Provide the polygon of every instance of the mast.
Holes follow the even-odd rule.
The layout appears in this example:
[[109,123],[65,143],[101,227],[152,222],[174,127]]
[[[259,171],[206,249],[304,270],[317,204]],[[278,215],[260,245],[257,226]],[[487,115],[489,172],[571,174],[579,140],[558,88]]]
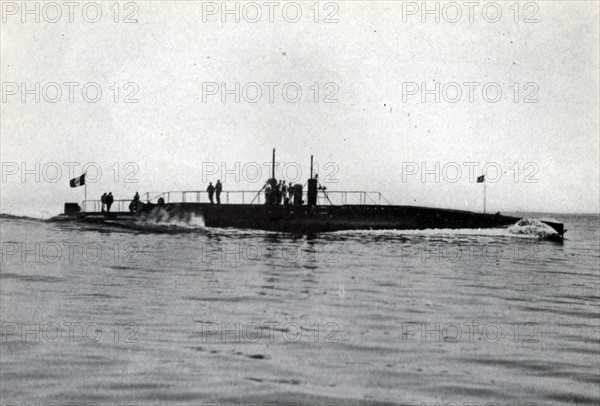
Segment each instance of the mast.
[[275,179],[275,153],[276,151],[274,147],[272,157],[272,179]]
[[307,202],[308,206],[316,206],[318,203],[318,197],[317,199],[318,191],[318,184],[317,180],[312,176],[314,175],[313,170],[313,155],[311,155],[310,177],[307,182],[308,187],[307,194]]
[[486,213],[486,183],[484,179],[484,213]]

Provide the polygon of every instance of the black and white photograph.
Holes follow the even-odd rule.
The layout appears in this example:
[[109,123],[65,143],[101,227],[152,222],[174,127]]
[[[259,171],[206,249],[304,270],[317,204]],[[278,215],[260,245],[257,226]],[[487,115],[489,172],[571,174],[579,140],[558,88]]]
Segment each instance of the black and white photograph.
[[0,0],[0,406],[600,406],[600,3],[596,0],[401,1],[393,0],[89,0]]

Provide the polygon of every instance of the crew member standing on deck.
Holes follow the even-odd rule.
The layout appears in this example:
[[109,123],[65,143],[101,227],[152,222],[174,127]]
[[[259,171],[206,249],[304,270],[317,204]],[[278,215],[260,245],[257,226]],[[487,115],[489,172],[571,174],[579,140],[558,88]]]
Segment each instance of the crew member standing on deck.
[[140,208],[141,205],[139,193],[137,191],[132,201],[129,206],[130,213],[131,212],[137,212]]
[[208,187],[207,190],[210,203],[213,204],[213,198],[215,190],[215,188],[212,184],[212,182],[210,182]]
[[208,193],[208,200],[210,200],[210,204],[213,204],[213,197],[215,194],[215,188],[212,184],[212,182],[209,182],[207,187],[206,190]]
[[216,188],[215,186],[216,198],[217,203],[219,206],[221,202],[220,197],[222,190],[222,184],[219,179],[218,181],[217,179]]
[[272,192],[271,185],[267,184],[265,188],[265,204],[268,205],[272,204],[271,199]]
[[273,204],[274,205],[278,205],[280,201],[281,197],[281,190],[280,185],[281,187],[281,181],[277,182],[276,180],[275,182],[274,191],[274,195],[272,196]]
[[107,198],[107,193],[104,193],[101,197],[101,212],[104,213],[106,208]]
[[109,192],[109,193],[106,198],[107,210],[107,212],[110,212],[110,209],[114,201],[114,196],[113,198],[112,192]]
[[283,189],[284,184],[282,180],[280,180],[277,187],[278,191],[277,201],[277,205],[281,205],[283,198],[284,194]]
[[288,190],[288,186],[287,186],[285,181],[283,181],[281,188],[281,194],[284,200],[284,205],[287,206],[289,205]]

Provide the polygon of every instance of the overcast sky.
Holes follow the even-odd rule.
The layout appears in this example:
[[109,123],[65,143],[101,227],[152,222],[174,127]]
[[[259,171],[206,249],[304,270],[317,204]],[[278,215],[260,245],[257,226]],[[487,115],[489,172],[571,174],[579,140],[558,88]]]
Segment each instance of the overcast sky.
[[[488,179],[501,178],[486,185],[489,211],[599,212],[599,2],[522,2],[516,11],[512,2],[500,2],[502,15],[486,1],[472,11],[460,1],[462,17],[457,22],[457,7],[439,2],[440,22],[420,9],[422,3],[371,1],[305,2],[287,3],[240,3],[240,21],[222,12],[221,2],[164,1],[120,3],[118,17],[111,1],[100,1],[101,18],[93,24],[98,8],[83,1],[74,10],[39,3],[39,23],[34,14],[23,14],[22,2],[2,2],[1,59],[2,102],[1,107],[2,212],[59,214],[65,201],[82,201],[84,188],[70,189],[67,162],[95,163],[87,175],[94,178],[95,166],[103,170],[99,181],[88,185],[88,198],[98,198],[105,190],[127,199],[137,191],[204,190],[203,169],[213,169],[211,161],[234,171],[237,161],[243,176],[219,173],[209,176],[208,180],[225,179],[225,190],[259,189],[268,176],[272,148],[277,148],[277,161],[288,168],[302,167],[304,183],[312,153],[319,164],[321,179],[330,190],[379,190],[395,203],[482,211],[482,185],[469,178],[471,166],[477,176],[488,162]],[[262,165],[262,182],[250,183],[255,174],[253,162]],[[240,103],[235,102],[236,95],[222,92],[222,82],[230,91],[240,84]],[[422,178],[423,165],[434,172],[438,162],[439,179],[432,173]],[[26,93],[40,83],[39,95]],[[96,88],[102,89],[101,99],[95,102]],[[294,101],[297,88],[303,91],[299,101]],[[31,173],[22,178],[23,163]],[[70,86],[74,89],[72,103],[69,99]],[[258,20],[256,4],[263,12]],[[269,85],[275,90],[269,101]],[[293,23],[299,9],[303,14]]]

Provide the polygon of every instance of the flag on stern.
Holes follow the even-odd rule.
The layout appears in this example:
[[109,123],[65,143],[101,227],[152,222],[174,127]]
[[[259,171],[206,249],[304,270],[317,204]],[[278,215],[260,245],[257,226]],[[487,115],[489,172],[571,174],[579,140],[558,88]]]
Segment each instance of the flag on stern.
[[477,179],[477,183],[483,183],[485,180],[485,175],[481,175],[483,176],[479,176]]
[[85,172],[84,174],[78,177],[74,178],[70,180],[70,187],[72,188],[81,186],[85,185],[85,174],[86,176]]

